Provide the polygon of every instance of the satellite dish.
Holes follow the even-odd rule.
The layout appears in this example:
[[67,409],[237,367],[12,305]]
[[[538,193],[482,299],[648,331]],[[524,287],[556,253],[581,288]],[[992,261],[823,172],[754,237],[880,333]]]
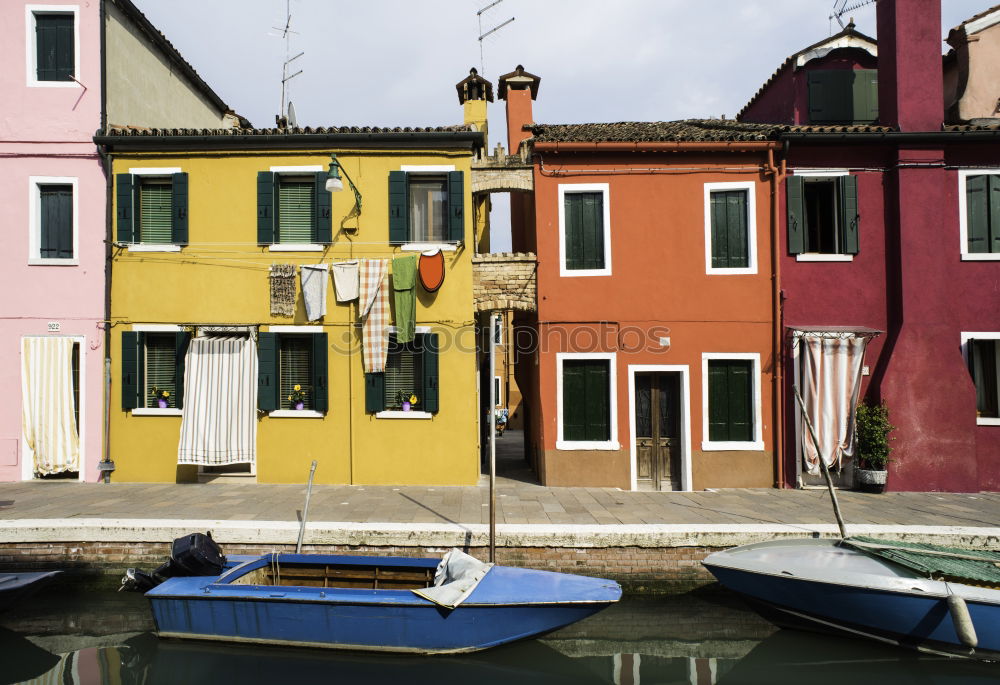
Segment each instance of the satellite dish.
[[289,101],[287,110],[287,123],[288,127],[292,128],[296,128],[297,124],[294,106],[291,101]]

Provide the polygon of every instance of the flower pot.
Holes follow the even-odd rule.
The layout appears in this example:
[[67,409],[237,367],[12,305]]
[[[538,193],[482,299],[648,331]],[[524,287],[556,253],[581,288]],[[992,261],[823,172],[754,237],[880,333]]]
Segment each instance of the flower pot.
[[402,404],[402,410],[405,411],[410,411],[411,409],[411,403],[408,401],[404,401]]
[[859,468],[854,470],[856,488],[864,492],[881,493],[885,491],[887,471],[883,470],[868,470]]
[[168,400],[166,399],[160,398],[156,401],[158,402],[158,408],[159,408],[163,409],[168,408]]
[[297,410],[303,410],[304,408],[304,402],[298,402],[294,404],[294,409]]

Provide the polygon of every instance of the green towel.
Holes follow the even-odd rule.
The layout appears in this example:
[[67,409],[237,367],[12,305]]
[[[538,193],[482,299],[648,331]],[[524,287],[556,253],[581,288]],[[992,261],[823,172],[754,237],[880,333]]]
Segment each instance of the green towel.
[[410,342],[414,339],[415,329],[415,291],[417,264],[416,254],[393,259],[392,266],[392,284],[394,295],[396,326],[396,340],[400,343]]

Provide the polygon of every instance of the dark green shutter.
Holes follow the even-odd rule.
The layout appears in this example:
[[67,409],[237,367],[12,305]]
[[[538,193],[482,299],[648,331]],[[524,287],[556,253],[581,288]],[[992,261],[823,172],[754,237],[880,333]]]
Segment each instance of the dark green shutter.
[[585,377],[585,407],[586,441],[610,441],[610,381],[609,362],[601,360],[589,361],[583,368]]
[[389,200],[389,244],[402,244],[407,242],[409,232],[408,201],[406,172],[398,171],[390,171],[388,192]]
[[40,13],[35,15],[36,35],[36,76],[38,81],[71,81],[75,71],[74,18],[73,14],[60,14]]
[[185,245],[189,242],[188,233],[188,173],[172,173],[172,243],[178,245]]
[[604,269],[603,193],[565,193],[564,198],[565,250],[566,270],[598,269]]
[[983,175],[966,177],[967,238],[968,253],[984,253],[989,252],[989,221],[990,217],[989,206],[989,176]]
[[44,258],[68,259],[73,257],[73,187],[66,185],[43,185],[39,187],[40,207],[39,257]]
[[712,250],[712,268],[749,268],[747,215],[748,195],[743,189],[734,191],[717,191],[710,194]]
[[709,376],[708,383],[709,441],[730,441],[730,427],[728,418],[728,397],[729,393],[727,368],[723,364],[710,361],[708,365],[708,372]]
[[455,242],[464,240],[465,228],[464,208],[465,204],[464,183],[463,172],[459,171],[448,172],[448,195],[449,199],[448,210],[448,240]]
[[437,334],[422,334],[419,341],[422,351],[423,385],[423,397],[418,408],[422,408],[424,411],[433,413],[439,411],[439,343]]
[[274,244],[275,222],[274,172],[262,171],[257,173],[257,244]]
[[139,333],[131,331],[122,332],[122,351],[121,355],[122,363],[122,410],[129,410],[142,406],[139,396],[139,389],[142,385],[140,374],[139,351],[141,342]]
[[989,251],[993,253],[1000,253],[1000,175],[994,174],[988,175],[988,189],[989,221],[990,226],[989,233],[990,237],[989,244]]
[[722,442],[735,441],[753,441],[752,380],[752,362],[741,360],[710,360],[708,366],[709,440]]
[[838,177],[839,195],[841,207],[843,250],[845,254],[859,254],[859,230],[860,218],[858,209],[857,186],[857,177],[850,175]]
[[133,200],[134,196],[133,187],[133,176],[128,173],[116,174],[117,210],[117,243],[134,243],[134,221]]
[[787,227],[788,254],[799,254],[805,251],[805,218],[803,190],[803,176],[788,176],[786,181]]
[[185,381],[186,356],[191,336],[189,332],[177,332],[175,335],[175,405],[178,410],[183,408]]
[[853,95],[854,74],[852,70],[844,69],[840,70],[822,70],[810,71],[808,75],[808,89],[810,122],[817,123],[828,122],[846,123],[852,121],[854,116]]
[[258,409],[265,411],[273,411],[277,409],[278,403],[278,334],[272,333],[258,333]]
[[878,87],[877,70],[862,69],[853,71],[852,97],[853,101],[853,124],[872,123],[878,119]]
[[570,441],[582,441],[586,439],[586,381],[584,367],[577,363],[564,360],[562,370],[562,406],[563,440]]
[[385,382],[384,373],[365,373],[365,411],[368,413],[376,413],[382,411],[385,406],[384,394],[385,390]]
[[324,188],[328,172],[315,172],[315,219],[313,239],[315,243],[328,244],[332,242],[332,226],[331,193]]
[[312,342],[312,353],[311,357],[312,365],[310,383],[313,389],[313,410],[323,412],[327,411],[329,406],[328,367],[328,335],[324,333],[310,335]]

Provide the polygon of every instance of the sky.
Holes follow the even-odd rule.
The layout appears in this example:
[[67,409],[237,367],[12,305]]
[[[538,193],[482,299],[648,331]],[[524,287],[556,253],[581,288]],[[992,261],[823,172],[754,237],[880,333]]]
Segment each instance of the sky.
[[[496,86],[497,77],[520,65],[542,79],[533,111],[537,123],[648,121],[734,116],[788,55],[841,30],[833,14],[834,0],[506,0],[477,16],[492,0],[144,0],[132,0],[230,107],[259,127],[271,127],[280,108],[282,67],[287,56],[305,53],[292,62],[289,72],[303,71],[288,83],[299,126],[441,126],[463,122],[455,86],[474,67]],[[995,0],[942,0],[942,37],[952,27],[992,5]],[[494,251],[509,248],[509,220],[504,196],[494,195]],[[490,147],[507,139],[502,101],[489,105]],[[861,32],[876,38],[874,2],[849,12]],[[289,45],[282,36],[288,8],[292,19]],[[480,42],[477,37],[513,17],[513,21]],[[852,6],[863,0],[838,2]]]

